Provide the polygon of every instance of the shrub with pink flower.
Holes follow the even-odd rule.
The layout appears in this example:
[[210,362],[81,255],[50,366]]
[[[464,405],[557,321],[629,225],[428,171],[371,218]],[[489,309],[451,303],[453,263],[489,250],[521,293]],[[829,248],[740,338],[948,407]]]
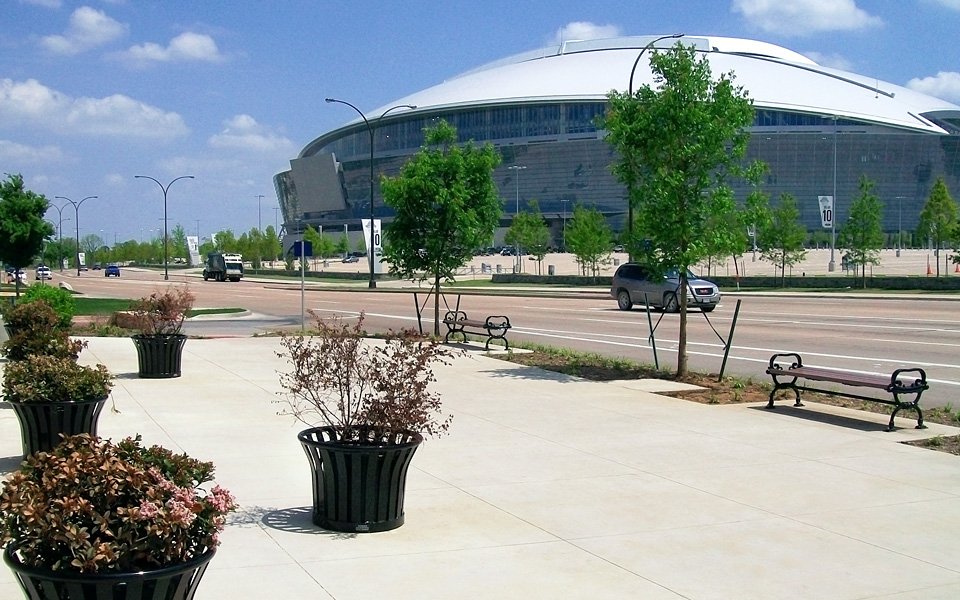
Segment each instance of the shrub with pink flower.
[[216,547],[228,513],[237,508],[234,498],[219,485],[206,492],[201,486],[213,480],[214,466],[158,446],[142,448],[139,436],[115,444],[85,435],[72,436],[51,451],[33,454],[4,484],[0,499],[0,530],[3,545],[12,544],[22,564],[64,571],[95,572],[127,572],[182,563]]

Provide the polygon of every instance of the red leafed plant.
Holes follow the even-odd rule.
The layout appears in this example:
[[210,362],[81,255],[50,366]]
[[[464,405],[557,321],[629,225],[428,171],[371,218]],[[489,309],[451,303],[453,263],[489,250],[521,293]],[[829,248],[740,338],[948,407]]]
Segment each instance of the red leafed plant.
[[426,436],[437,436],[446,432],[452,419],[452,415],[442,415],[440,396],[428,389],[435,379],[432,369],[433,363],[447,364],[458,352],[439,343],[436,339],[426,338],[410,330],[388,334],[383,342],[364,339],[363,313],[351,327],[336,316],[328,321],[311,314],[316,318],[317,334],[312,336],[298,335],[282,335],[281,344],[286,351],[276,353],[293,367],[291,372],[279,374],[287,407],[284,412],[311,426],[320,424],[337,428],[344,442],[388,443],[402,438],[404,433],[413,432]]
[[143,335],[168,336],[177,335],[181,333],[183,322],[193,305],[195,298],[186,286],[180,287],[171,286],[165,292],[156,292],[133,303],[130,310],[135,315],[137,324]]
[[158,446],[142,448],[139,436],[114,443],[84,434],[69,437],[51,451],[34,453],[4,482],[0,500],[0,531],[3,545],[13,544],[21,564],[71,572],[125,573],[183,563],[217,546],[228,514],[236,508],[233,496],[217,485],[207,492],[199,487],[213,478],[213,463],[203,462]]

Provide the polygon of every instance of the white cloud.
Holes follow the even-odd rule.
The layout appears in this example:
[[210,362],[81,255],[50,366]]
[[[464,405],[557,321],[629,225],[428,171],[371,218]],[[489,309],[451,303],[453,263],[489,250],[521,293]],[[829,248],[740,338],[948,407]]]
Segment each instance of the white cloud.
[[166,139],[187,135],[189,130],[178,113],[166,111],[118,94],[102,98],[79,97],[74,98],[45,86],[33,79],[18,83],[6,78],[0,80],[0,126],[21,124],[33,127],[41,127],[61,133],[138,138]]
[[63,154],[59,147],[50,145],[40,147],[30,146],[6,140],[0,140],[0,162],[11,163],[18,165],[58,162],[63,159]]
[[882,25],[883,20],[857,7],[855,0],[733,0],[731,10],[742,15],[752,25],[764,31],[789,36],[803,36],[827,31],[850,30],[859,30]]
[[912,79],[907,83],[907,87],[913,90],[939,98],[954,103],[960,104],[960,73],[956,72],[945,72],[941,71],[935,77],[917,78]]
[[105,184],[111,187],[125,187],[128,181],[128,177],[120,174],[115,173],[111,173],[104,176],[103,180]]
[[620,31],[619,27],[612,25],[597,25],[591,22],[572,22],[557,30],[552,41],[553,44],[558,44],[564,41],[579,40],[603,39],[616,37],[620,35]]
[[853,71],[853,63],[841,55],[837,54],[825,54],[815,51],[810,51],[803,54],[815,62],[822,66],[847,71]]
[[48,51],[55,54],[74,55],[118,39],[126,35],[128,27],[109,17],[103,12],[84,6],[75,10],[71,16],[69,25],[64,35],[53,35],[42,38],[41,43]]
[[225,127],[221,133],[211,136],[208,141],[209,146],[220,149],[231,149],[260,152],[264,153],[281,152],[288,154],[294,150],[294,143],[285,137],[274,132],[267,127],[259,124],[248,114],[237,115],[223,123]]
[[114,53],[112,56],[139,66],[160,62],[221,62],[225,57],[220,53],[215,41],[209,35],[186,32],[172,39],[167,48],[158,44],[149,42],[138,46],[134,46],[123,52]]
[[960,10],[960,0],[926,0],[927,4],[928,3],[938,4],[945,7],[956,10]]
[[21,4],[26,4],[44,7],[47,8],[60,8],[62,4],[61,0],[19,0]]

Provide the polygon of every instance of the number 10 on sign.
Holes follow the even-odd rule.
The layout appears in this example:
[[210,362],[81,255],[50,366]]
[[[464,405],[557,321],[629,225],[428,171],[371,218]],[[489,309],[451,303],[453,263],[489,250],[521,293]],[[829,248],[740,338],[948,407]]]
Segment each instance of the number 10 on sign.
[[819,196],[819,206],[822,223],[822,227],[828,229],[832,228],[833,224],[833,196]]

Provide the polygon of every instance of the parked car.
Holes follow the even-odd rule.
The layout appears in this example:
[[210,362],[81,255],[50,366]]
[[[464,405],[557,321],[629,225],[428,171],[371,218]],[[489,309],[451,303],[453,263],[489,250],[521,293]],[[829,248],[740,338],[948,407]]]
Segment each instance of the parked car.
[[36,280],[40,281],[43,280],[47,280],[51,279],[51,272],[50,268],[46,266],[41,264],[36,269]]
[[104,271],[104,276],[107,277],[114,276],[120,278],[120,269],[118,265],[108,265]]
[[94,264],[92,268],[94,269],[92,270],[101,270],[101,266],[98,262],[97,264]]
[[7,284],[11,284],[15,283],[18,278],[22,284],[27,282],[26,275],[23,269],[18,269],[15,275],[13,267],[6,267],[7,280]]
[[355,263],[359,262],[359,257],[354,255],[350,255],[342,259],[343,264],[344,263]]
[[[611,289],[611,297],[616,299],[621,310],[630,310],[634,304],[644,304],[644,293],[651,307],[661,308],[667,312],[677,312],[679,308],[679,274],[676,270],[668,271],[666,275],[659,277],[653,276],[646,267],[635,263],[625,263],[618,268],[613,277]],[[687,298],[689,307],[696,307],[705,312],[712,312],[720,301],[721,295],[717,286],[713,283],[698,277],[688,270],[687,274],[688,286]]]

